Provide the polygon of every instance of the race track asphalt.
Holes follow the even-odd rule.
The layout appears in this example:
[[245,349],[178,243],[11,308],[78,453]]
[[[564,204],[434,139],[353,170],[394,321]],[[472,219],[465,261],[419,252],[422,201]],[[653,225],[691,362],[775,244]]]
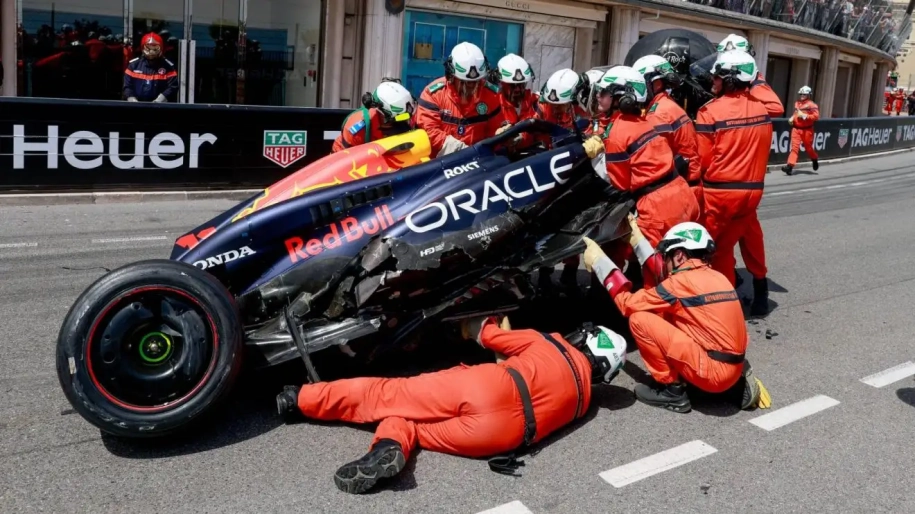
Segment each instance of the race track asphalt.
[[[353,512],[476,513],[490,509],[503,513],[653,512],[914,512],[912,442],[915,438],[915,368],[903,370],[874,387],[860,379],[914,360],[915,252],[915,154],[906,153],[850,163],[822,165],[817,175],[805,170],[791,177],[772,171],[761,209],[775,310],[767,319],[750,323],[752,365],[771,393],[774,404],[770,411],[737,412],[722,404],[694,402],[695,411],[683,416],[635,403],[631,387],[641,378],[637,353],[613,385],[596,390],[593,411],[526,460],[521,479],[493,474],[484,462],[421,451],[400,480],[367,496],[350,496],[335,490],[331,475],[339,465],[363,454],[371,438],[370,430],[349,426],[281,423],[274,414],[274,395],[283,384],[299,378],[303,368],[294,363],[274,373],[246,375],[227,410],[197,435],[143,446],[105,436],[74,413],[62,393],[55,372],[55,340],[63,317],[79,293],[106,270],[143,258],[167,257],[173,238],[233,204],[229,201],[213,201],[0,208],[0,512]],[[631,482],[618,488],[600,477],[608,469],[614,477],[631,476]],[[616,468],[673,449],[644,463],[642,469]],[[689,457],[691,447],[706,451]]]

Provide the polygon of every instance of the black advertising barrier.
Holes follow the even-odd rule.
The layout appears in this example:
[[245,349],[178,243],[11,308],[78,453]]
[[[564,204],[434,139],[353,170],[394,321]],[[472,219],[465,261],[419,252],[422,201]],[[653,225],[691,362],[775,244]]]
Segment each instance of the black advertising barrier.
[[1,98],[0,107],[0,192],[18,192],[64,190],[173,189],[177,188],[218,189],[241,187],[258,188],[270,184],[330,152],[332,144],[348,111],[343,110],[225,105],[165,104],[23,98]]
[[[915,147],[915,118],[882,116],[882,117],[827,119],[815,123],[814,149],[818,152],[820,160],[840,158]],[[770,151],[769,164],[785,164],[790,150],[790,127],[786,119],[775,119],[773,123],[773,133]],[[810,161],[805,152],[800,152],[799,161]]]
[[[188,104],[157,104],[25,98],[0,98],[0,192],[107,191],[129,189],[164,190],[180,188],[197,189],[262,188],[328,154],[348,111],[332,109]],[[821,160],[915,147],[915,117],[875,117],[871,118],[829,119],[816,122],[814,143]],[[790,147],[790,129],[786,119],[775,119],[769,164],[785,163]],[[802,151],[801,161],[809,160]]]

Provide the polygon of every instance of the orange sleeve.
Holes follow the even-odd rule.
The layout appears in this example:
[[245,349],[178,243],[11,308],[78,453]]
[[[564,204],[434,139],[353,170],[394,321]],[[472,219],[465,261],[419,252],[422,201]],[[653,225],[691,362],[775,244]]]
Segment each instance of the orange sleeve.
[[665,287],[666,280],[654,288],[648,289],[642,289],[634,293],[627,291],[620,291],[613,299],[623,316],[628,318],[635,312],[646,312],[662,313],[671,312],[675,309],[676,299],[668,292]]
[[775,92],[766,82],[757,80],[751,88],[751,96],[757,100],[763,103],[770,117],[781,117],[784,113],[784,107],[781,101]]
[[713,118],[708,111],[706,107],[701,107],[697,114],[696,126],[698,153],[700,164],[700,171],[703,176],[711,164],[713,156],[715,133],[715,123]]
[[812,102],[810,104],[810,110],[808,113],[808,120],[811,124],[819,119],[820,115],[818,105]]
[[432,155],[437,155],[441,150],[443,146],[447,135],[444,129],[440,114],[441,108],[429,92],[427,86],[421,94],[415,114],[416,118],[415,124],[417,128],[425,131],[430,139]]
[[535,343],[543,338],[532,337],[533,330],[503,330],[494,322],[488,321],[484,326],[481,332],[480,342],[483,347],[504,355],[508,357],[519,355]]
[[630,158],[625,146],[625,142],[618,133],[613,133],[611,128],[610,134],[604,139],[605,151],[605,155],[608,177],[613,187],[621,191],[629,191],[631,186],[631,167]]

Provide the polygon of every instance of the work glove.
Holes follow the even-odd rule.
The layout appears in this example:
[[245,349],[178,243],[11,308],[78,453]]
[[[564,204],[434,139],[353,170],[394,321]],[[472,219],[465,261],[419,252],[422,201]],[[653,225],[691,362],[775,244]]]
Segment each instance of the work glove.
[[808,116],[806,113],[802,112],[800,114],[799,112],[799,117],[804,120],[806,120]]
[[446,138],[441,151],[437,154],[440,156],[447,155],[459,151],[468,147],[465,143],[449,135]]
[[771,398],[769,393],[761,381],[753,375],[752,368],[748,362],[744,362],[743,376],[745,383],[741,405],[741,409],[747,410],[754,408],[767,409],[771,407]]
[[499,135],[507,130],[511,128],[512,124],[505,124],[496,130],[495,135]]
[[590,273],[592,270],[613,298],[620,292],[631,290],[631,282],[626,278],[618,267],[603,251],[594,241],[586,237],[582,237],[587,248],[583,257],[583,261],[586,268]]
[[136,98],[132,96],[130,97],[128,97],[127,101],[130,102],[138,102],[137,98]]
[[482,316],[462,320],[460,325],[462,338],[476,341],[478,343],[482,344],[480,339],[483,327],[489,323],[499,323],[500,320],[495,316]]
[[165,96],[161,94],[159,94],[154,101],[156,103],[160,103],[167,102],[167,100]]
[[587,140],[582,144],[589,158],[593,159],[599,155],[600,153],[604,151],[604,145],[602,140],[597,136],[593,136]]
[[654,253],[654,249],[644,236],[637,223],[637,219],[631,214],[628,215],[628,220],[631,230],[629,238],[629,242],[635,253],[638,259],[640,266],[645,264],[645,263]]

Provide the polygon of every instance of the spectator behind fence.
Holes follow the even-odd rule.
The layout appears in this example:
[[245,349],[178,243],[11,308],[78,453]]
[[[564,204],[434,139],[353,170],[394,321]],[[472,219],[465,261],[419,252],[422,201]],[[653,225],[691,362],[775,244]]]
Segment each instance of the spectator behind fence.
[[175,101],[174,96],[178,89],[178,76],[174,64],[162,55],[162,38],[153,32],[143,36],[142,43],[142,55],[129,61],[124,77],[124,95],[129,102],[160,102]]

